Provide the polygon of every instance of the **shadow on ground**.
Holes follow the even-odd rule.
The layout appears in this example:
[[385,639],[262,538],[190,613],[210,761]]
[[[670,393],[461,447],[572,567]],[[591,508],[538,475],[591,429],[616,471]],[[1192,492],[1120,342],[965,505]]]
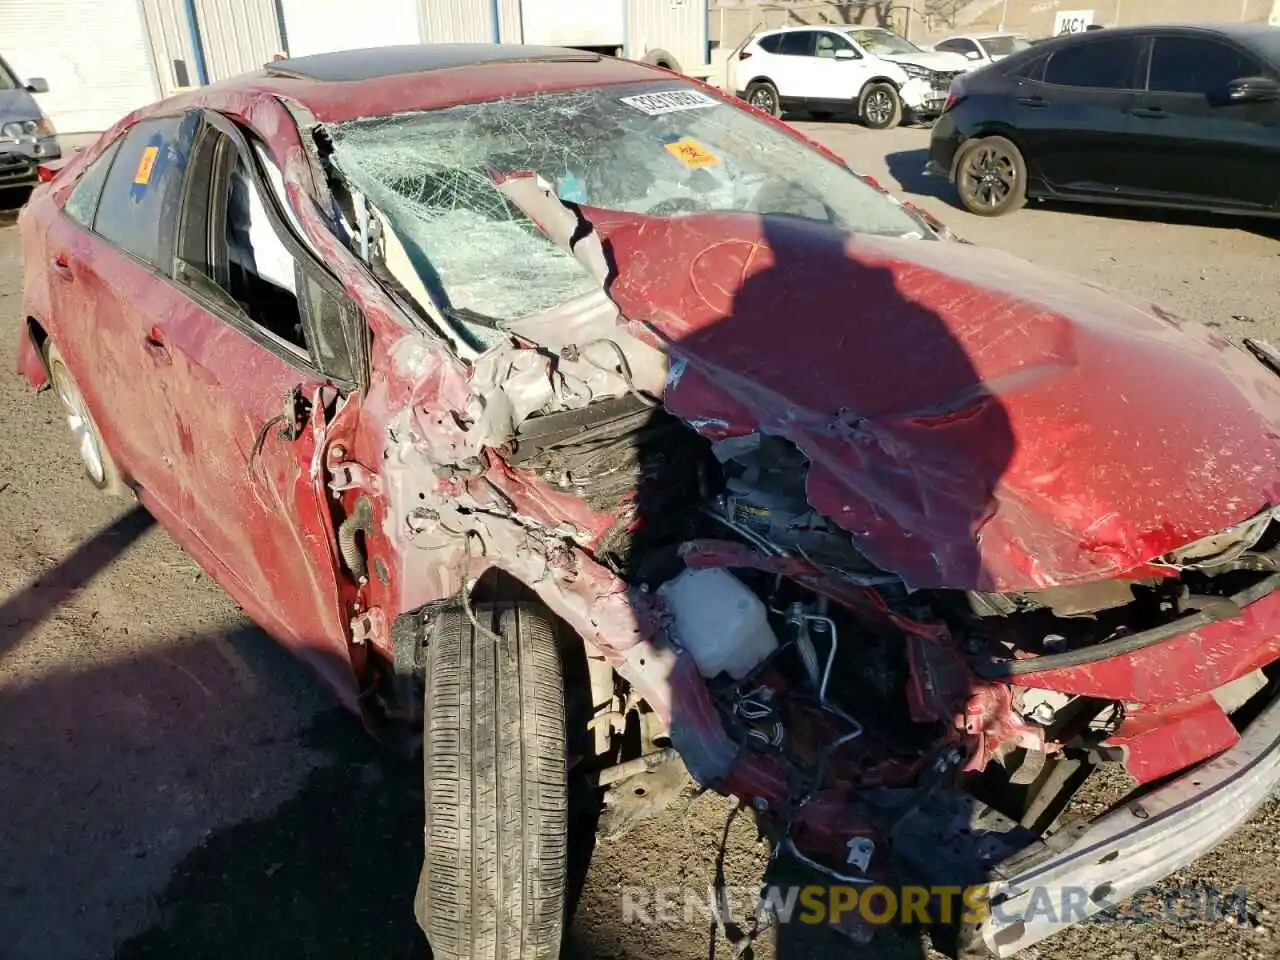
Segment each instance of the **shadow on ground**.
[[159,899],[160,923],[121,946],[114,960],[182,957],[186,960],[217,960],[305,956],[314,960],[377,957],[399,960],[431,957],[413,919],[412,900],[421,862],[422,783],[419,766],[399,761],[373,747],[355,719],[338,710],[320,717],[305,738],[308,747],[333,756],[333,762],[313,772],[301,790],[268,818],[242,823],[214,834],[179,863]]
[[[1034,207],[1062,213],[1143,223],[1160,223],[1221,229],[1245,230],[1267,238],[1280,240],[1280,221],[1248,216],[1237,216],[1199,211],[1141,207],[1103,203],[1047,200],[1033,200]],[[925,175],[925,165],[929,153],[928,149],[912,149],[885,155],[886,164],[900,191],[913,195],[935,197],[943,200],[956,209],[961,209],[955,190],[945,178]]]

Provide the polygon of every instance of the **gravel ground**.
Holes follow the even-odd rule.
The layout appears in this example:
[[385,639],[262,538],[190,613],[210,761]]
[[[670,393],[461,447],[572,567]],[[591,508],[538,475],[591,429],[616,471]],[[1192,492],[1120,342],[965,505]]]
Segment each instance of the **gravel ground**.
[[[0,375],[0,777],[4,814],[0,827],[0,955],[12,960],[269,957],[427,958],[409,912],[422,826],[418,772],[384,756],[306,673],[253,627],[143,513],[99,497],[79,476],[53,397],[32,397],[9,375]],[[1005,220],[983,221],[952,208],[943,185],[921,177],[928,131],[908,129],[876,134],[846,124],[797,124],[893,190],[926,206],[970,239],[1148,298],[1235,336],[1251,333],[1280,339],[1275,281],[1280,234],[1266,224],[1211,218],[1150,216],[1110,209],[1034,206]],[[703,922],[663,926],[628,925],[622,917],[622,888],[635,885],[708,887],[720,862],[730,886],[757,884],[767,854],[750,821],[723,798],[703,796],[678,803],[624,839],[596,845],[567,947],[571,957],[700,958],[726,947]],[[1279,805],[1273,802],[1231,841],[1170,882],[1248,888],[1251,910],[1243,923],[1087,927],[1071,931],[1026,954],[1039,958],[1217,959],[1280,956],[1271,928],[1280,914]],[[852,956],[891,960],[929,956],[927,943],[907,933],[884,933],[866,948],[819,930],[761,936],[758,957]],[[10,214],[0,227],[0,370],[12,370],[22,280],[16,230]],[[1099,811],[1124,780],[1115,776],[1082,801],[1084,812]]]

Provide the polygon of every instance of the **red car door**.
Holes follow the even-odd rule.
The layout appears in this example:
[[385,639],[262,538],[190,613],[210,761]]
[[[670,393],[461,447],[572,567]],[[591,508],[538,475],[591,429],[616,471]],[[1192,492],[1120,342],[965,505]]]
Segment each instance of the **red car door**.
[[173,253],[174,230],[193,136],[201,120],[197,113],[140,121],[114,142],[85,170],[60,212],[49,218],[44,251],[49,289],[49,329],[79,384],[109,451],[127,477],[161,502],[173,502],[172,465],[164,459],[161,430],[153,414],[161,400],[152,327],[162,313]]
[[338,583],[339,563],[318,457],[317,437],[324,437],[326,408],[340,407],[342,418],[357,414],[350,382],[332,372],[343,367],[331,354],[323,365],[308,344],[309,309],[345,309],[314,265],[280,242],[281,231],[290,236],[260,166],[261,160],[232,125],[210,114],[193,150],[175,258],[175,278],[153,335],[163,353],[163,407],[155,411],[169,456],[176,462],[177,508],[193,539],[192,551],[205,556],[226,588],[258,621],[318,668],[341,692],[354,692],[348,637],[350,613],[345,613]]

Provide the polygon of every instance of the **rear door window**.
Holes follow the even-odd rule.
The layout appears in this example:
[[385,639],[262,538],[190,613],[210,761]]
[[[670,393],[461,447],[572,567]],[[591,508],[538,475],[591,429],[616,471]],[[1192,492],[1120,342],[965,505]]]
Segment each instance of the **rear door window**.
[[1153,92],[1207,95],[1224,90],[1231,81],[1248,76],[1257,76],[1264,72],[1259,64],[1244,53],[1229,45],[1216,40],[1185,36],[1162,36],[1154,39],[1147,88]]
[[115,156],[120,147],[121,139],[117,137],[89,166],[83,173],[64,205],[64,211],[71,219],[87,228],[92,228],[100,197],[108,174]]
[[186,171],[195,134],[201,121],[197,112],[183,116],[143,120],[134,125],[124,136],[105,179],[93,222],[94,231],[126,252],[168,274],[172,264],[163,262],[172,247]]
[[813,56],[816,35],[816,31],[802,30],[788,32],[781,35],[782,39],[780,51],[784,55],[803,56]]
[[843,50],[854,51],[852,43],[843,37],[833,33],[821,32],[816,35],[816,56],[826,58],[835,58],[837,51]]
[[1075,43],[1052,52],[1045,67],[1044,82],[1056,85],[1100,89],[1133,89],[1139,50],[1137,38],[1127,37],[1103,38]]

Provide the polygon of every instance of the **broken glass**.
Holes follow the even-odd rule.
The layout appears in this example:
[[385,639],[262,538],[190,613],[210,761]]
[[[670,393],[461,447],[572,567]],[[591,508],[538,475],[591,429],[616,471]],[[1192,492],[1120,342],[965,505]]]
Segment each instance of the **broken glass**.
[[921,224],[911,214],[833,161],[773,125],[673,77],[667,80],[533,95],[341,123],[331,130],[341,171],[391,220],[424,284],[444,310],[502,323],[545,311],[599,286],[573,256],[551,243],[495,185],[510,174],[535,172],[563,201],[653,216],[678,216],[707,211],[733,211],[797,217],[830,223],[849,231],[895,236],[922,236]]

